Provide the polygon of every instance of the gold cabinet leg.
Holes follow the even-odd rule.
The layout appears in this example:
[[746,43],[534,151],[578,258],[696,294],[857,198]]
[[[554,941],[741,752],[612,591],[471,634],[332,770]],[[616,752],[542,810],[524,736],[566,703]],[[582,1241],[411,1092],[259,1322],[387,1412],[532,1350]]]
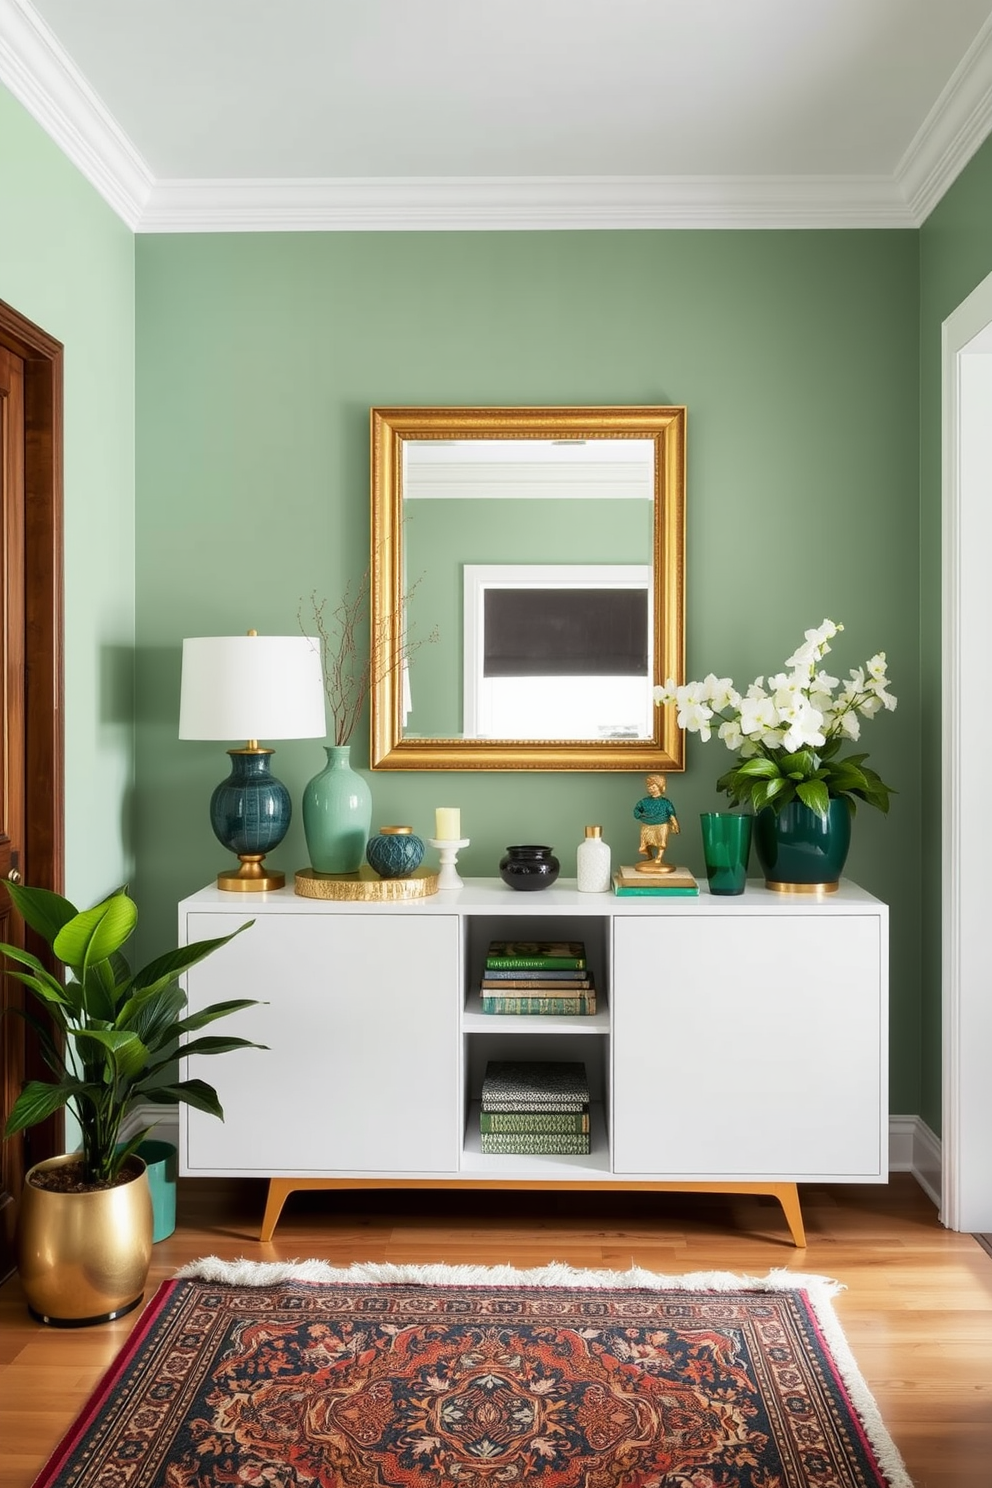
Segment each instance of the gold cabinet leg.
[[266,1204],[258,1239],[263,1243],[270,1241],[286,1200],[296,1185],[290,1180],[270,1177]]
[[805,1232],[797,1186],[795,1183],[784,1183],[773,1186],[775,1195],[779,1200],[794,1243],[797,1248],[806,1248]]

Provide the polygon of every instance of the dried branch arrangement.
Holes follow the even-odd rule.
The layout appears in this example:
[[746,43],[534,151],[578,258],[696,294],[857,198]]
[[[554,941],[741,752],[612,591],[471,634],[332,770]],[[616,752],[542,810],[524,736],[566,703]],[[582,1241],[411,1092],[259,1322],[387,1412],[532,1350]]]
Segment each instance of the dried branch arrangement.
[[402,597],[399,622],[389,616],[373,624],[370,617],[370,569],[366,569],[357,586],[349,583],[339,604],[328,614],[328,601],[310,593],[311,620],[305,623],[302,602],[297,617],[305,636],[315,630],[320,646],[325,695],[331,715],[333,742],[337,745],[349,744],[371,689],[401,667],[421,645],[439,640],[437,627],[426,637],[413,638],[405,622],[409,602],[420,582],[419,578]]

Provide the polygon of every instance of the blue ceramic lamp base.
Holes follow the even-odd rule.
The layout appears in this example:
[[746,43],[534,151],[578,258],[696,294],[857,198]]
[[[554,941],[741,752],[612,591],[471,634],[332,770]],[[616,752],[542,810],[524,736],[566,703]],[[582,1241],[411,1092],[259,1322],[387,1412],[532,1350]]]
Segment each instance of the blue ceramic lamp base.
[[265,855],[281,843],[289,827],[292,809],[289,791],[269,770],[272,750],[249,746],[245,749],[228,751],[231,761],[231,775],[214,790],[210,805],[211,825],[218,840],[239,858],[240,868],[222,871],[217,877],[217,888],[231,892],[261,892],[279,889],[285,885],[285,874],[264,864]]

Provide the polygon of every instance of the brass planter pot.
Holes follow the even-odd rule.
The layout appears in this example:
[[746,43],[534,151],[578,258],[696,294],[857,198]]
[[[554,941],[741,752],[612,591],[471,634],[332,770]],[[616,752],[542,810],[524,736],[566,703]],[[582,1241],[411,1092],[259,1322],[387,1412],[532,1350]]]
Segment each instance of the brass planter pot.
[[60,1193],[38,1188],[31,1181],[32,1174],[79,1160],[70,1153],[45,1160],[30,1168],[24,1183],[17,1228],[18,1268],[29,1310],[37,1320],[53,1326],[75,1327],[110,1321],[129,1312],[141,1302],[152,1256],[153,1214],[151,1195],[144,1161],[133,1159],[141,1169],[131,1181],[110,1188],[84,1193]]

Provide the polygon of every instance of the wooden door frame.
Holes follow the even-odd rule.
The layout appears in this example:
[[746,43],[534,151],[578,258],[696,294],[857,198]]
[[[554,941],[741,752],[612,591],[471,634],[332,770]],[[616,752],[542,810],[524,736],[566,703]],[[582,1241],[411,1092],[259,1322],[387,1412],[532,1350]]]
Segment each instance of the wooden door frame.
[[[64,892],[64,801],[63,562],[63,345],[0,299],[0,344],[24,362],[25,638],[25,752],[31,766],[26,774],[25,831],[21,871],[26,883]],[[60,1113],[31,1131],[33,1159],[64,1149],[64,1120]],[[25,1073],[30,1077],[48,1074],[34,1039],[26,1036]],[[48,949],[37,939],[31,948],[44,957]]]

